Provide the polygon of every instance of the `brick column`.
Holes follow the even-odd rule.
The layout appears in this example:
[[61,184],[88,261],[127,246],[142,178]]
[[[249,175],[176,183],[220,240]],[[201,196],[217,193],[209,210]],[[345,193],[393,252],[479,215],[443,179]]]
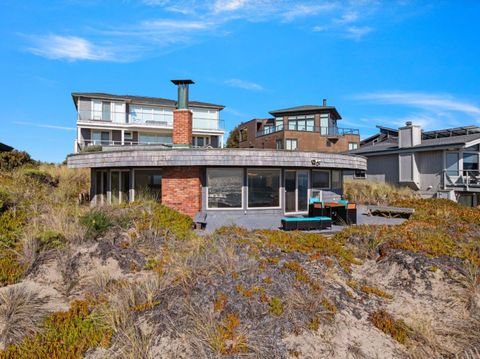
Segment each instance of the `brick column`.
[[201,172],[199,167],[165,167],[162,172],[162,203],[167,206],[173,208],[182,213],[192,217],[198,212],[201,211],[202,205],[202,197]]
[[183,146],[187,147],[192,145],[192,129],[193,115],[191,111],[187,109],[178,109],[173,112],[173,146]]

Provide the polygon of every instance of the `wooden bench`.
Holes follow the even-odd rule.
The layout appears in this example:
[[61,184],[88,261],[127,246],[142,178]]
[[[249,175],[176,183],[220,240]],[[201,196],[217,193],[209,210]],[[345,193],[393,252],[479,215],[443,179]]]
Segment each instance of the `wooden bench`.
[[196,229],[205,229],[207,222],[207,213],[203,212],[199,212],[194,216],[193,220],[195,228]]
[[386,206],[367,206],[367,213],[370,215],[376,215],[384,217],[397,218],[408,218],[415,213],[415,209],[411,208],[394,207]]

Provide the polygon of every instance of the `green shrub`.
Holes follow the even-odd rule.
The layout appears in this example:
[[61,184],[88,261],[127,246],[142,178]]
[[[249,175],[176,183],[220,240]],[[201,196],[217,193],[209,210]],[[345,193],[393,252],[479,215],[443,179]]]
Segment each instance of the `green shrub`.
[[189,216],[182,214],[171,208],[160,204],[153,204],[151,212],[144,212],[143,218],[140,224],[140,229],[153,229],[158,233],[166,237],[173,237],[181,240],[190,238],[193,234],[192,227],[193,229],[193,221]]
[[81,152],[98,152],[102,151],[102,146],[100,145],[90,145],[85,147],[84,147]]
[[58,186],[59,181],[58,178],[55,178],[51,176],[48,172],[37,169],[30,168],[23,171],[24,175],[37,181],[41,183],[49,185],[54,187]]
[[110,216],[109,216],[104,212],[98,209],[94,209],[89,212],[81,217],[80,218],[80,223],[87,228],[86,236],[92,238],[96,238],[102,235],[110,228],[114,225],[114,224]]
[[275,316],[279,316],[283,314],[284,312],[284,307],[283,303],[280,299],[276,297],[271,297],[268,303],[269,307],[269,313]]
[[0,152],[0,170],[10,171],[16,168],[24,165],[33,163],[33,162],[30,156],[27,152],[14,150],[9,152]]
[[[14,245],[17,238],[25,222],[25,215],[19,210],[9,209],[3,212],[0,212],[0,245],[3,246],[11,247]],[[1,247],[0,250],[1,253]]]
[[64,245],[65,241],[65,236],[61,233],[51,230],[47,230],[39,234],[38,238],[40,245],[40,249],[45,250],[51,249],[58,248]]
[[110,341],[111,333],[107,326],[101,321],[99,317],[92,314],[92,304],[87,301],[74,301],[69,311],[54,313],[45,320],[42,332],[26,339],[18,345],[13,345],[0,352],[0,359],[55,358],[82,358],[88,349],[100,346],[107,347]]
[[0,287],[7,285],[14,284],[18,282],[22,277],[25,270],[25,267],[20,264],[18,260],[17,256],[14,251],[10,250],[0,249]]
[[9,205],[10,207],[12,203],[12,201],[9,194],[5,191],[4,190],[0,190],[0,212],[2,212],[8,209]]

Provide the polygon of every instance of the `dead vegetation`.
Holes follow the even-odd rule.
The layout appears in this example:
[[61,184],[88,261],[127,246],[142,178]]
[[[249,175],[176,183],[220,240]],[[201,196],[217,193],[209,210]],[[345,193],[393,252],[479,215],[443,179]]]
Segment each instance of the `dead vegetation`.
[[[208,236],[200,236],[193,231],[190,218],[148,200],[125,205],[93,209],[77,203],[77,195],[89,184],[85,173],[43,166],[40,170],[58,181],[40,181],[43,173],[25,176],[21,170],[0,174],[0,185],[7,190],[0,197],[0,284],[0,326],[6,347],[0,358],[26,358],[33,352],[39,357],[136,358],[213,358],[217,357],[244,358],[338,357],[343,358],[426,358],[456,355],[464,350],[478,347],[479,313],[480,215],[476,209],[467,209],[445,201],[426,201],[377,193],[375,198],[417,208],[415,217],[401,226],[353,226],[332,237],[309,233],[264,230],[251,232],[235,226],[222,228]],[[36,282],[48,295],[40,299],[39,293],[18,289],[26,279]],[[61,301],[71,306],[67,312],[45,302]]]

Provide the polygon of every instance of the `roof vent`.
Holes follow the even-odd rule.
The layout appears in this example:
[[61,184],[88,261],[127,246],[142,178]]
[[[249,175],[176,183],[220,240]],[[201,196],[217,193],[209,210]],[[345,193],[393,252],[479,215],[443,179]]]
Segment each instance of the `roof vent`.
[[177,109],[188,109],[188,88],[190,84],[194,84],[193,80],[188,79],[185,79],[181,80],[170,80],[173,84],[177,85],[178,89]]
[[323,99],[323,107],[326,107],[327,105],[327,99]]

